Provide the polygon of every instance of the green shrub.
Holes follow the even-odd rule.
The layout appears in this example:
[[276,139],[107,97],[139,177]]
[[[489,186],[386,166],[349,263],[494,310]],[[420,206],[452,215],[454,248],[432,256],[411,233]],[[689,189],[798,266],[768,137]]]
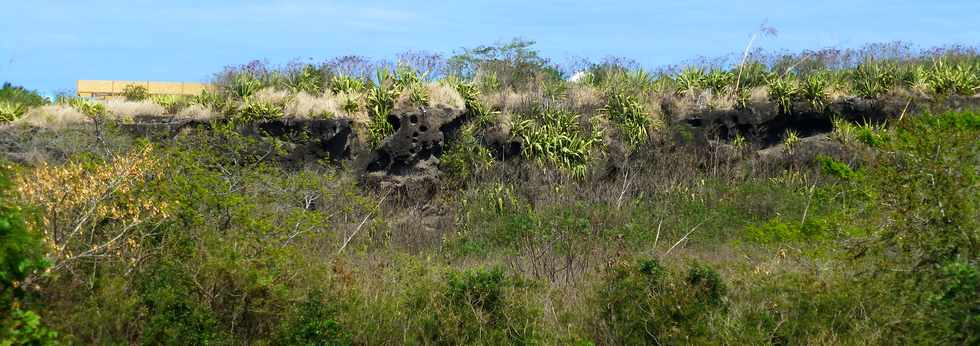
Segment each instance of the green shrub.
[[167,114],[176,114],[189,105],[191,100],[186,97],[182,96],[169,95],[153,96],[152,101],[157,104],[164,108]]
[[579,123],[579,116],[569,111],[560,109],[546,109],[524,117],[516,123],[513,130],[514,135],[522,139],[522,154],[526,157],[550,163],[568,171],[574,176],[581,177],[585,175],[591,152],[595,146],[601,143],[601,133],[594,124],[591,135]]
[[829,102],[829,89],[830,85],[829,78],[824,74],[819,73],[808,76],[801,81],[798,94],[799,98],[809,103],[812,108],[816,111],[821,112],[825,110]]
[[678,74],[675,80],[677,88],[675,92],[679,95],[693,95],[705,88],[707,76],[703,69],[691,67],[688,67]]
[[878,63],[870,61],[858,66],[853,72],[852,84],[854,93],[860,97],[872,99],[876,99],[890,91],[897,81],[895,66],[887,63]]
[[768,244],[787,242],[813,241],[826,239],[833,235],[836,226],[831,220],[815,217],[811,217],[803,223],[795,222],[788,222],[778,218],[774,218],[762,225],[753,225],[746,227],[745,232],[747,238],[751,241]]
[[462,271],[451,271],[445,274],[443,281],[433,286],[420,286],[415,289],[407,307],[410,311],[418,311],[420,334],[414,343],[429,344],[465,344],[488,345],[511,344],[536,344],[542,342],[544,338],[540,325],[540,312],[528,305],[526,293],[522,288],[523,284],[516,278],[507,277],[500,268],[478,268]]
[[18,119],[26,113],[27,107],[21,104],[2,101],[4,102],[0,102],[0,123],[9,122],[13,121]]
[[10,82],[5,82],[0,90],[0,103],[8,103],[22,106],[28,108],[45,105],[51,103],[48,99],[42,96],[36,91],[26,89],[20,86],[13,86]]
[[952,94],[968,96],[973,96],[980,91],[980,72],[974,65],[966,64],[953,64],[942,58],[934,60],[931,68],[925,72],[925,84],[932,93],[943,96]]
[[871,187],[877,191],[877,202],[889,223],[887,227],[882,227],[877,235],[877,244],[907,255],[894,258],[917,272],[931,273],[944,263],[956,260],[975,260],[980,252],[976,250],[980,240],[978,210],[980,206],[980,187],[977,169],[980,165],[980,141],[980,114],[973,112],[953,112],[942,114],[926,114],[908,119],[887,135],[888,140],[881,143],[885,156],[875,170],[866,174]]
[[857,173],[847,164],[836,160],[831,157],[824,155],[818,155],[816,159],[822,170],[825,174],[833,176],[843,180],[850,180],[856,177]]
[[800,91],[797,80],[793,75],[781,76],[774,74],[770,74],[766,80],[769,100],[775,103],[779,106],[779,110],[784,114],[789,114],[792,110],[792,101],[798,97]]
[[262,82],[249,73],[238,73],[233,78],[229,86],[227,91],[232,95],[243,101],[248,101],[257,91],[263,87]]
[[358,93],[366,89],[367,85],[364,80],[346,76],[335,76],[330,83],[330,88],[332,92],[336,94],[345,93]]
[[336,319],[337,307],[326,301],[323,292],[317,291],[311,293],[301,305],[298,311],[286,325],[284,332],[280,337],[280,341],[284,344],[291,345],[352,345],[352,335]]
[[44,257],[44,250],[40,234],[28,229],[20,206],[15,203],[16,196],[10,191],[12,187],[8,177],[10,168],[5,165],[0,168],[0,345],[16,344],[45,345],[54,343],[58,335],[41,324],[38,314],[26,307],[23,299],[33,293],[26,290],[23,284],[28,277],[46,268],[48,264]]
[[289,88],[294,92],[304,92],[314,96],[323,94],[327,81],[323,71],[312,65],[304,65],[302,69],[289,81]]
[[685,278],[681,279],[674,273],[660,265],[656,260],[645,260],[637,263],[625,263],[612,268],[600,287],[595,304],[598,309],[595,319],[596,339],[602,344],[638,345],[643,344],[707,343],[712,332],[708,327],[707,322],[712,315],[724,311],[725,286],[719,274],[709,267],[702,265],[694,265]]
[[494,164],[494,157],[490,149],[484,147],[476,137],[477,125],[474,121],[463,126],[458,136],[449,146],[445,153],[440,158],[439,166],[442,171],[447,173],[447,175],[457,185],[467,181],[478,172],[488,168]]
[[650,115],[636,99],[630,96],[616,93],[609,96],[608,103],[600,110],[606,115],[619,127],[626,139],[626,141],[630,146],[635,147],[646,142],[649,136],[648,131],[653,122]]
[[285,105],[266,102],[247,102],[240,111],[237,119],[245,123],[252,123],[279,120],[283,118]]
[[131,84],[125,86],[123,90],[123,95],[126,100],[131,101],[142,101],[150,98],[149,90],[146,86],[140,85],[135,85]]

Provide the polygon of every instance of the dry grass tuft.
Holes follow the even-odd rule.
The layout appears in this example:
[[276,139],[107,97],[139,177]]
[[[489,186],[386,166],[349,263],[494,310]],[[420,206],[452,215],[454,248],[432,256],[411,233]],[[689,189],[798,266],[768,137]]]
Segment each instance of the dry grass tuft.
[[285,116],[298,119],[321,118],[330,116],[335,117],[342,116],[344,113],[341,108],[336,96],[329,93],[317,96],[311,95],[305,92],[301,92],[294,95],[286,105],[285,112]]
[[22,117],[14,121],[13,124],[22,124],[27,126],[54,129],[59,129],[76,124],[88,124],[92,122],[91,119],[72,107],[64,104],[54,104],[31,109]]
[[604,102],[600,91],[596,88],[589,85],[578,83],[570,83],[567,98],[568,105],[578,112],[590,113],[602,107]]
[[256,92],[253,97],[256,101],[265,103],[282,104],[286,103],[290,97],[290,93],[287,91],[274,88],[270,87],[266,87]]
[[[428,107],[434,107],[441,106],[460,111],[465,111],[465,103],[462,97],[453,87],[439,83],[432,83],[424,85],[428,96]],[[397,113],[414,110],[416,107],[411,100],[411,90],[405,90],[400,93],[398,98],[395,103],[394,110]]]
[[177,114],[176,118],[180,119],[189,120],[206,120],[211,119],[217,117],[211,109],[198,104],[194,104],[183,109]]
[[103,102],[110,113],[117,117],[125,118],[134,117],[164,117],[166,113],[166,109],[153,101],[147,100],[139,101],[117,100],[109,100]]
[[440,83],[431,83],[426,86],[429,94],[429,104],[433,106],[440,105],[448,107],[457,110],[465,110],[465,103],[461,95],[453,88],[447,85]]

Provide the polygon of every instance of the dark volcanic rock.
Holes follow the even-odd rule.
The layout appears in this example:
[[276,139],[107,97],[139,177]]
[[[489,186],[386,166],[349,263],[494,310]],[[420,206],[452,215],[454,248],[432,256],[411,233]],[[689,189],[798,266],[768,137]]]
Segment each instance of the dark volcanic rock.
[[[781,143],[787,131],[794,131],[802,138],[833,131],[832,118],[836,116],[855,123],[865,122],[880,123],[892,118],[928,111],[960,110],[980,107],[980,97],[951,96],[940,100],[923,97],[888,97],[878,100],[850,97],[829,104],[825,110],[816,110],[806,102],[794,102],[789,113],[781,112],[777,106],[770,102],[752,103],[743,108],[727,110],[706,111],[687,116],[684,122],[695,130],[695,140],[702,142],[715,138],[730,140],[738,134],[766,147]],[[670,105],[666,105],[664,109],[671,109]]]
[[440,106],[430,108],[394,113],[388,117],[396,131],[389,137],[375,150],[358,157],[356,166],[360,169],[366,182],[383,187],[402,188],[411,195],[419,193],[426,194],[433,188],[438,174],[438,157],[442,154],[447,138],[451,137],[463,122],[465,110]]

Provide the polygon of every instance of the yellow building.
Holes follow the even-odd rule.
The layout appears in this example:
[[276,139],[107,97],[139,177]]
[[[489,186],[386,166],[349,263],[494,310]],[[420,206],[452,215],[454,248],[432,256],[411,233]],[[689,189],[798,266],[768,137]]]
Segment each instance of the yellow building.
[[146,87],[150,95],[173,95],[177,96],[186,95],[199,95],[202,90],[212,90],[213,88],[210,84],[185,82],[134,81],[91,80],[77,80],[77,95],[81,97],[91,97],[99,99],[112,99],[123,98],[123,93],[126,87],[130,85],[141,86]]

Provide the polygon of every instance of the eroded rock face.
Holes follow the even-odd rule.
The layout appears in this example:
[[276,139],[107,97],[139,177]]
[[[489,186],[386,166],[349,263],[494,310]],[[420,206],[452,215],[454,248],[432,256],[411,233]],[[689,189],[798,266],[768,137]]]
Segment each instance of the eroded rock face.
[[394,113],[388,117],[395,129],[394,133],[381,143],[378,149],[364,154],[357,158],[357,167],[361,169],[366,182],[383,187],[402,188],[409,190],[427,190],[435,187],[427,187],[430,183],[434,183],[439,172],[438,168],[439,158],[445,148],[447,137],[451,136],[463,122],[464,110],[440,106],[429,108],[422,108]]
[[[806,137],[833,131],[832,117],[837,116],[849,121],[879,123],[902,114],[915,114],[926,111],[937,111],[958,110],[980,106],[980,97],[951,96],[940,100],[924,97],[893,97],[875,100],[853,97],[841,99],[828,105],[825,110],[814,109],[808,102],[793,102],[790,113],[782,113],[776,104],[769,102],[751,103],[744,108],[725,110],[706,111],[685,115],[684,122],[695,130],[695,139],[703,142],[715,138],[730,140],[739,134],[764,146],[772,146],[781,142],[787,131],[793,131],[801,137]],[[671,105],[665,105],[664,109],[672,109]]]

